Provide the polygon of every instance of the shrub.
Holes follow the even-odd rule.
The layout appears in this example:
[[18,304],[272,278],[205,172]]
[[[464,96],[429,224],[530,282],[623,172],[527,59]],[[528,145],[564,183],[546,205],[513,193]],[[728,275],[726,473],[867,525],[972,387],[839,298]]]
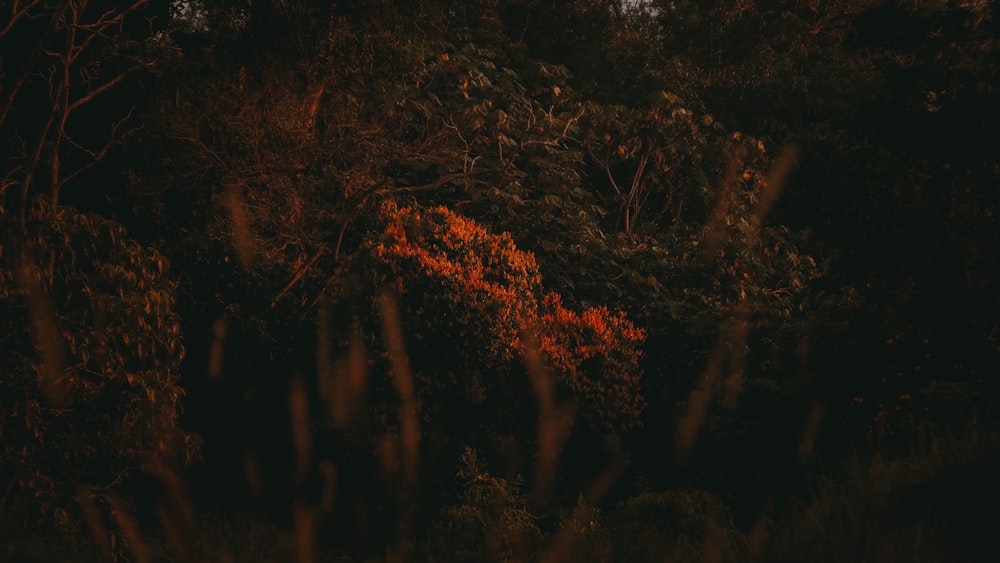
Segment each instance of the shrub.
[[421,550],[422,557],[429,561],[501,561],[522,560],[537,549],[541,540],[541,532],[522,492],[520,482],[499,479],[486,472],[478,460],[475,449],[466,448],[463,453],[458,477],[463,485],[459,502],[442,510],[440,515],[431,526]]
[[129,239],[120,224],[64,207],[54,209],[38,207],[30,213],[20,241],[11,236],[0,242],[0,363],[6,371],[0,379],[0,480],[10,484],[0,506],[9,514],[19,514],[28,525],[40,520],[70,526],[75,486],[85,485],[96,491],[107,491],[128,482],[145,463],[168,464],[190,460],[197,452],[196,441],[177,426],[182,392],[176,383],[183,352],[178,316],[173,312],[174,285],[167,276],[167,262],[160,254]]
[[744,537],[734,525],[728,509],[721,499],[709,492],[696,490],[679,490],[653,493],[642,493],[623,502],[611,518],[608,525],[614,532],[614,552],[621,560],[646,561],[689,561],[702,560],[737,561],[746,560],[748,555]]

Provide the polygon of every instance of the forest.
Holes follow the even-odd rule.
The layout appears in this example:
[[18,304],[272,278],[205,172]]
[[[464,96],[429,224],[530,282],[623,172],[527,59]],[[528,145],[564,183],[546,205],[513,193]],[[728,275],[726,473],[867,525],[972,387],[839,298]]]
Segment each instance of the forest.
[[1000,11],[989,0],[357,0],[0,0],[0,560],[14,562],[293,562],[654,561],[969,562],[1000,559],[1000,151]]

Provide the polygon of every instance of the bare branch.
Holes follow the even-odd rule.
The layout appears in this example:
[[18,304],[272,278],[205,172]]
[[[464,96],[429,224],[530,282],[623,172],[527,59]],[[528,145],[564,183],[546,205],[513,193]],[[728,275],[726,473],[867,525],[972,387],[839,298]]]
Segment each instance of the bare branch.
[[46,32],[38,42],[22,66],[20,73],[7,95],[6,99],[0,106],[0,126],[3,125],[13,106],[13,103],[20,91],[35,68],[35,64],[39,58],[45,51],[45,45],[60,27],[58,24],[69,4],[69,0],[65,0],[53,14]]
[[581,118],[585,112],[585,108],[581,107],[577,114],[568,120],[559,139],[560,141],[567,138],[569,131],[573,124],[577,122]]
[[[69,99],[71,79],[70,71],[72,62],[71,55],[75,41],[75,29],[70,27],[67,34],[65,56],[59,58],[62,62],[62,76],[57,89],[57,94],[50,111],[54,115],[59,114],[59,122],[54,131],[54,139],[52,143],[52,151],[50,166],[50,194],[53,204],[57,202],[60,185],[59,179],[60,173],[60,148],[62,140],[66,133],[66,125],[69,115]],[[74,18],[78,17],[78,6],[72,5],[72,13]]]
[[621,195],[622,191],[619,186],[610,170],[610,164],[606,161],[602,163],[602,164],[608,178],[613,188],[617,194]]
[[441,177],[437,180],[428,184],[413,186],[389,187],[377,189],[377,192],[410,193],[434,190],[456,179],[467,178],[479,174],[473,170],[467,173],[463,172],[448,174]]
[[198,137],[191,137],[173,136],[174,139],[183,141],[187,141],[197,146],[214,159],[219,166],[225,169],[229,169],[229,167],[224,159],[214,150]]
[[86,164],[64,177],[60,183],[62,185],[67,184],[84,172],[92,168],[102,160],[108,152],[121,137],[117,134],[120,127],[123,124],[132,116],[134,110],[134,106],[124,117],[113,125],[111,130],[110,137],[106,144],[96,151],[89,150],[66,136],[66,140],[76,147],[90,156],[91,160]]
[[0,31],[0,37],[5,36],[13,27],[23,17],[33,8],[41,3],[41,0],[32,0],[27,5],[20,9],[18,7],[19,2],[15,0],[11,8],[12,15],[10,21]]
[[278,301],[286,294],[303,278],[305,274],[318,260],[324,253],[326,249],[325,246],[320,248],[318,252],[297,272],[293,278],[277,295],[273,300],[271,305],[272,309],[276,306]]
[[25,175],[22,181],[22,201],[27,202],[31,185],[37,165],[41,158],[42,152],[45,146],[45,142],[57,114],[53,110],[50,114],[46,123],[43,127],[34,151],[28,165],[25,170]]
[[82,24],[77,21],[73,22],[71,26],[74,30],[78,29],[89,32],[88,36],[80,43],[74,45],[70,52],[72,60],[80,53],[85,52],[93,40],[99,37],[111,40],[103,31],[114,25],[120,25],[124,19],[124,13],[117,13],[114,18],[107,20],[103,19],[109,14],[115,13],[115,10],[109,10],[100,16],[97,22],[89,24]]
[[76,100],[68,106],[67,111],[69,113],[90,102],[97,96],[107,91],[123,80],[129,74],[148,65],[142,63],[138,63],[123,71],[108,81],[89,92]]

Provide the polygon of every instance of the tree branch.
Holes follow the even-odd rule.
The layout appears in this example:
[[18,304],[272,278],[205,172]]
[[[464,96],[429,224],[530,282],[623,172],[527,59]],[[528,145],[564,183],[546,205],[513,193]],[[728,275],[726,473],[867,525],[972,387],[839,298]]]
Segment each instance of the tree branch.
[[21,89],[35,69],[35,64],[40,56],[45,52],[45,45],[60,28],[58,24],[69,4],[69,0],[65,0],[53,14],[46,32],[38,42],[22,66],[19,77],[14,81],[14,85],[8,93],[6,99],[0,107],[0,127],[2,127],[12,107],[13,103]]
[[120,138],[117,134],[119,127],[132,116],[134,110],[134,106],[124,117],[113,125],[108,142],[98,150],[96,152],[88,149],[77,143],[67,136],[66,140],[83,152],[89,155],[91,159],[88,163],[77,169],[63,178],[60,184],[67,184],[84,172],[92,168],[102,160],[108,152]]
[[149,65],[142,63],[138,63],[123,71],[108,81],[79,98],[67,107],[69,113],[90,102],[97,96],[107,91],[123,80],[127,75]]
[[7,25],[0,29],[0,37],[5,36],[10,31],[20,18],[24,17],[31,9],[41,3],[41,0],[34,0],[30,2],[22,9],[18,9],[19,0],[15,0],[11,8],[11,18]]
[[327,247],[323,246],[319,250],[304,266],[300,268],[293,278],[277,295],[272,301],[271,307],[274,308],[279,300],[286,294],[303,278],[305,274],[318,260],[324,253]]

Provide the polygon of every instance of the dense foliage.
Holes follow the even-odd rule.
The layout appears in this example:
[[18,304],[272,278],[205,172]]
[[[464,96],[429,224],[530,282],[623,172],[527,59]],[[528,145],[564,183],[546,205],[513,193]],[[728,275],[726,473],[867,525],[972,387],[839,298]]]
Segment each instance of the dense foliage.
[[3,445],[0,473],[5,481],[4,508],[23,514],[29,523],[57,524],[72,531],[74,523],[67,510],[72,510],[78,486],[103,492],[136,479],[141,468],[180,467],[198,454],[197,441],[179,428],[181,389],[177,384],[183,352],[179,318],[173,308],[175,285],[168,277],[168,259],[130,239],[120,225],[101,217],[41,204],[30,211],[23,235],[15,244],[0,244],[0,294],[4,321],[1,351],[4,369],[0,389],[3,414],[0,429]]
[[[509,234],[493,235],[472,221],[441,207],[424,210],[387,203],[380,208],[377,235],[354,255],[338,282],[343,287],[331,297],[348,319],[366,336],[362,343],[378,357],[389,354],[381,342],[382,292],[397,295],[405,344],[424,418],[434,418],[434,411],[454,410],[449,427],[454,439],[462,433],[456,428],[474,426],[483,417],[493,432],[508,433],[517,420],[531,415],[523,409],[530,397],[531,382],[524,368],[526,348],[537,347],[543,364],[552,370],[559,396],[550,400],[577,402],[583,421],[602,431],[624,432],[637,425],[643,404],[638,385],[641,373],[639,360],[644,334],[627,320],[624,313],[613,314],[601,306],[576,313],[563,306],[557,293],[544,293],[534,255],[517,250]],[[349,338],[344,338],[341,355],[345,355]]]
[[[58,524],[65,533],[89,528],[104,552],[143,560],[160,536],[178,558],[226,559],[243,526],[291,528],[292,538],[260,532],[272,553],[244,549],[245,559],[301,558],[469,560],[764,560],[945,557],[990,558],[985,526],[961,536],[951,500],[976,497],[996,463],[1000,225],[997,214],[998,16],[989,2],[869,0],[810,1],[423,0],[354,2],[207,0],[144,0],[101,7],[89,0],[0,0],[0,439],[1,525]],[[177,503],[187,480],[210,525],[199,537],[194,508],[156,501],[156,479]],[[186,468],[201,438],[205,461]],[[880,520],[867,536],[858,514]]]

